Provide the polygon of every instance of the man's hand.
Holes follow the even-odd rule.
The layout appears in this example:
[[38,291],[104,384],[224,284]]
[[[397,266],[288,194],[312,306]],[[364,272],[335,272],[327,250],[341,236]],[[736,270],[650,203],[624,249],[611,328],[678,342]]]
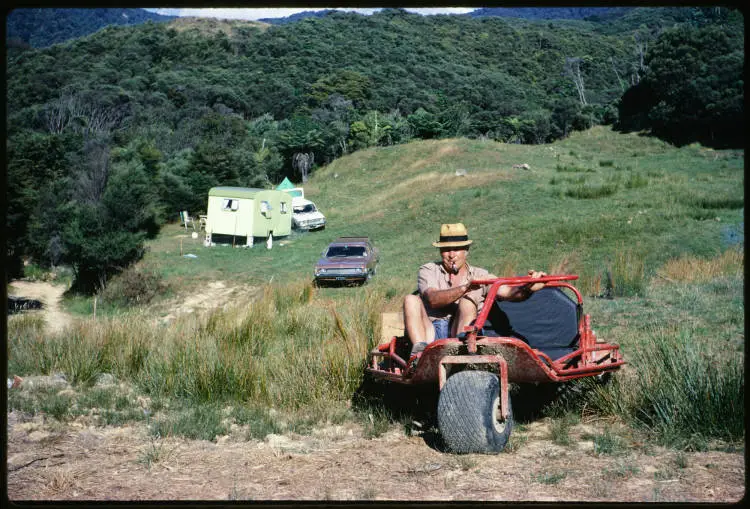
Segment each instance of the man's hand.
[[465,284],[465,289],[466,287],[465,293],[467,293],[478,289],[482,287],[480,284],[476,283],[472,280],[468,280]]
[[[545,287],[546,284],[542,282],[536,283],[530,285],[526,285],[531,292],[535,292]],[[542,271],[536,271],[530,270],[528,273],[530,277],[534,279],[546,276],[547,274]]]
[[[497,295],[501,300],[518,301],[524,300],[530,296],[534,292],[544,288],[546,284],[542,282],[538,283],[529,283],[525,285],[512,287],[507,285],[501,285],[498,291]],[[530,277],[536,279],[547,275],[544,271],[535,271],[531,270],[527,272]]]

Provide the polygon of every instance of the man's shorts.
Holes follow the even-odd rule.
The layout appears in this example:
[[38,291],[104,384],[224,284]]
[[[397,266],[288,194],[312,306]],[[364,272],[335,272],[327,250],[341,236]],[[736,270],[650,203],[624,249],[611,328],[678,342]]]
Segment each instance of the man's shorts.
[[450,321],[445,319],[437,319],[432,322],[435,332],[435,339],[445,339],[449,337],[450,331]]

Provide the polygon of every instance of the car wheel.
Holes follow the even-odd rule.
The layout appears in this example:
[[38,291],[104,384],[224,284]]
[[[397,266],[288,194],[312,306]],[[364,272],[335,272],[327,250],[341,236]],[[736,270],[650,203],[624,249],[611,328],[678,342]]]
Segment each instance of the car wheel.
[[513,427],[512,408],[504,421],[500,416],[500,386],[498,378],[495,374],[483,371],[466,370],[449,377],[440,393],[438,404],[438,426],[444,442],[450,451],[458,454],[473,453],[494,454],[503,450],[507,443]]

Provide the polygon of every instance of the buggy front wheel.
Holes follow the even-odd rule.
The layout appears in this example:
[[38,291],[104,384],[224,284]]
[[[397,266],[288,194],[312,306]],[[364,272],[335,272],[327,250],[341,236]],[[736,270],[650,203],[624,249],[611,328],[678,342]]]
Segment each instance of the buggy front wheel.
[[509,439],[513,424],[512,413],[509,400],[508,418],[502,419],[500,409],[500,385],[497,375],[483,371],[466,370],[455,374],[448,378],[440,394],[438,404],[438,426],[444,442],[450,451],[456,453],[474,453],[493,454],[502,451]]

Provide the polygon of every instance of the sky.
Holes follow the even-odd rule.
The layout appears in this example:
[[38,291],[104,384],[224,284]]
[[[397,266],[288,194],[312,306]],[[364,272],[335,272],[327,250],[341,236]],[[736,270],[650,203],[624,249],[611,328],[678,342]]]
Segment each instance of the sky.
[[[303,7],[301,8],[149,8],[145,10],[160,14],[182,16],[209,17],[227,19],[237,19],[256,20],[266,18],[279,18],[286,17],[299,12],[325,10],[321,8]],[[425,15],[436,14],[461,14],[470,12],[476,8],[451,8],[437,7],[435,8],[408,8],[404,10]],[[371,14],[380,8],[335,8],[338,10],[359,12],[363,14]]]

